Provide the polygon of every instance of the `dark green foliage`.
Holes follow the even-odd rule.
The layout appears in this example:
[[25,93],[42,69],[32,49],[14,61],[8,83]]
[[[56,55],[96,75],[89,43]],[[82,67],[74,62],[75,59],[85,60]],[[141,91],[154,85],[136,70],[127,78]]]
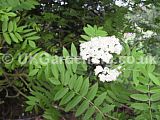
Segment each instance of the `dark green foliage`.
[[35,0],[0,0],[0,7],[3,8],[10,8],[11,7],[14,11],[19,10],[30,10],[36,7],[35,6],[35,5],[39,5],[39,3]]

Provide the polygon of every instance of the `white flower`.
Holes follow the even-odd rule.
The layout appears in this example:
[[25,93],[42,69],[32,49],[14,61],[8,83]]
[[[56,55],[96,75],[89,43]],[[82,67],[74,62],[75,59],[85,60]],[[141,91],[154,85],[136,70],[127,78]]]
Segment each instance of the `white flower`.
[[98,67],[97,65],[95,69],[94,72],[95,70],[95,75],[98,75],[101,71],[102,73],[103,69],[102,66],[98,65]]
[[123,48],[120,44],[119,44],[115,46],[115,51],[113,51],[117,54],[120,54]]
[[99,74],[99,77],[100,81],[105,82],[106,80],[106,75],[102,74]]
[[119,42],[119,39],[114,36],[110,36],[112,37],[97,37],[91,38],[91,41],[85,42],[81,44],[80,45],[80,54],[82,57],[82,59],[86,60],[90,58],[91,58],[91,62],[94,64],[99,64],[101,59],[104,63],[109,63],[112,58],[113,58],[112,53],[120,54],[122,50],[122,46]]
[[116,0],[115,3],[117,6],[122,7],[129,5],[128,4],[128,3],[121,0]]
[[87,54],[83,52],[82,53],[81,51],[80,56],[82,56],[82,59],[87,60],[90,56]]
[[[128,9],[132,11],[132,6],[134,5],[135,3],[131,0],[124,1],[122,0],[115,0],[115,5],[116,5],[120,7],[128,7]],[[131,6],[129,5],[133,5]]]
[[91,59],[92,63],[97,64],[101,63],[100,62],[100,60],[96,58],[93,58]]
[[113,55],[108,53],[106,53],[106,56],[104,53],[104,57],[103,55],[102,59],[105,63],[109,63],[110,61],[113,57]]
[[120,74],[121,72],[118,71],[118,69],[110,69],[107,67],[106,66],[103,70],[102,66],[96,66],[95,73],[95,75],[99,75],[98,76],[100,80],[100,81],[105,82],[105,81],[110,82],[111,81],[115,81]]

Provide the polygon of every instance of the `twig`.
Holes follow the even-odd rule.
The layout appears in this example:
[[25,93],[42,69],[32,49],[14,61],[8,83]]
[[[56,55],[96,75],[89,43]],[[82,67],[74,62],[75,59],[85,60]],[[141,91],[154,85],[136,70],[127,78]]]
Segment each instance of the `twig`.
[[15,86],[12,87],[20,94],[24,97],[27,98],[27,95],[26,95],[22,92]]

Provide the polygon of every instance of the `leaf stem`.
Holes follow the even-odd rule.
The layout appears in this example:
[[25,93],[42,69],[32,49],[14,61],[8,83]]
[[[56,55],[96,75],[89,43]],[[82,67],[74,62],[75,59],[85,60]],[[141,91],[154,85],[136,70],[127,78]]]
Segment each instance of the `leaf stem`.
[[[118,120],[118,119],[114,117],[109,115],[110,114],[103,114],[103,113],[93,102],[86,98],[87,97],[82,96],[82,99],[83,97],[86,101],[87,99],[91,105],[102,115],[104,119],[107,117],[114,120]],[[81,96],[80,94],[74,91],[76,94]],[[106,117],[105,118],[105,116],[106,116]]]
[[151,97],[150,90],[150,83],[149,81],[148,88],[148,92],[149,90],[148,95],[149,99],[148,102],[149,108],[150,120],[154,120],[152,118],[152,111],[151,106],[150,95]]

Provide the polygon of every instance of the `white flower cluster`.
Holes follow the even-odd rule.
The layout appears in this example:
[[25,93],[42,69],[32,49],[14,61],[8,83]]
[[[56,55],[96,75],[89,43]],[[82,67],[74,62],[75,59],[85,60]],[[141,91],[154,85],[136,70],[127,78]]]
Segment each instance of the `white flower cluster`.
[[112,70],[107,67],[103,68],[101,67],[103,66],[98,65],[100,66],[96,66],[95,73],[96,76],[97,74],[100,79],[100,81],[105,82],[105,81],[110,82],[111,81],[115,81],[120,74],[120,72],[116,69],[112,69]]
[[130,3],[134,3],[130,0],[127,0],[126,2],[122,0],[115,0],[115,5],[119,6],[120,7],[125,7],[129,5]]
[[[124,0],[126,1],[122,0],[115,0],[115,5],[119,6],[120,7],[126,7],[131,11],[133,11],[133,7],[136,3],[135,4],[134,0]],[[142,10],[146,10],[147,9],[146,6],[147,6],[147,7],[151,5],[146,5],[144,3],[146,0],[141,0],[141,3],[140,3],[136,5],[142,9]]]
[[135,37],[137,40],[142,40],[143,39],[144,40],[152,37],[158,34],[156,34],[156,33],[150,30],[144,31],[142,28],[138,27],[137,26],[137,30],[141,35],[142,33],[142,35],[138,37],[137,38],[136,33],[124,33],[124,36],[123,37],[126,43],[129,41],[134,41]]
[[99,64],[101,59],[104,63],[109,63],[110,61],[113,57],[112,53],[120,54],[122,50],[122,46],[119,42],[119,38],[118,40],[115,36],[110,36],[112,37],[95,37],[91,39],[91,41],[83,43],[80,46],[80,54],[82,57],[82,59],[86,60],[90,58],[91,58],[91,62],[95,64]]
[[[105,63],[109,64],[111,60],[113,57],[113,53],[116,54],[120,54],[122,50],[122,46],[119,41],[119,39],[114,36],[110,36],[112,37],[97,37],[91,38],[91,41],[82,43],[80,46],[80,54],[82,57],[82,59],[86,60],[90,59],[93,64],[100,64],[101,60],[102,61]],[[99,75],[98,76],[100,79],[100,81],[114,81],[118,77],[120,73],[115,69],[113,70],[108,69],[110,68],[105,67],[104,69],[99,65],[98,65],[95,70],[95,75]]]
[[127,7],[128,5],[128,9],[132,11],[132,7],[135,3],[131,0],[125,0],[127,1],[119,0],[115,0],[115,5],[119,6],[120,7]]
[[155,35],[158,35],[156,33],[150,30],[145,31],[147,32],[142,31],[143,36],[141,37],[146,38],[150,38]]

